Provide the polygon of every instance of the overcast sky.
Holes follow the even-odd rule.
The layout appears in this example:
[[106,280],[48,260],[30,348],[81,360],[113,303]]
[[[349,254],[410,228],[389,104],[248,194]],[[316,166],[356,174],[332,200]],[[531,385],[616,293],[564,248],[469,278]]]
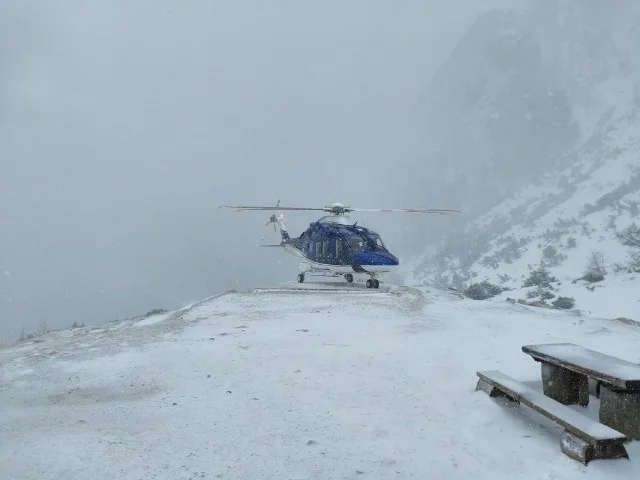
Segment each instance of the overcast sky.
[[[66,327],[75,321],[95,324],[160,308],[172,308],[230,288],[243,288],[296,278],[297,261],[276,250],[256,248],[261,238],[276,239],[265,223],[269,214],[216,211],[221,203],[241,203],[319,206],[337,201],[361,207],[388,207],[403,186],[394,183],[383,166],[393,162],[406,113],[460,36],[483,9],[513,3],[509,1],[442,0],[366,1],[192,1],[142,0],[82,1],[8,0],[0,17],[0,312],[0,338],[14,339],[23,326],[30,332],[45,320],[51,328]],[[295,213],[287,217],[291,234],[297,234],[318,216]],[[393,225],[386,220],[367,217],[371,226]],[[385,239],[395,235],[377,227]],[[457,205],[423,206],[452,208]]]

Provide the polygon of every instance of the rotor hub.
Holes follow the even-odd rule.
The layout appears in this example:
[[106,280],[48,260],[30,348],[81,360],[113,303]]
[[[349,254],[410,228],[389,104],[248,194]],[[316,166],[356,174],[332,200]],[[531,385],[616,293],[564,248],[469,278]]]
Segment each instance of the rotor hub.
[[341,203],[334,203],[329,206],[324,206],[323,210],[334,215],[343,215],[346,213],[350,212],[351,210],[350,208]]

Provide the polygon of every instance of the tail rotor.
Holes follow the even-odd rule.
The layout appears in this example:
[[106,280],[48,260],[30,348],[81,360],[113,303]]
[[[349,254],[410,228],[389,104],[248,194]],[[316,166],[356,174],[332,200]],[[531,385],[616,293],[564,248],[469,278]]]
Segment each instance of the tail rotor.
[[[277,232],[277,228],[279,227],[281,235],[283,241],[288,241],[290,238],[289,234],[288,234],[286,226],[284,222],[284,215],[281,211],[279,215],[273,214],[269,217],[269,221],[265,224],[267,228],[270,224],[273,224],[274,232]],[[278,200],[275,209],[278,209],[280,204],[280,200]]]
[[269,220],[266,224],[267,228],[270,224],[274,224],[273,225],[274,232],[276,232],[276,226],[278,222],[278,219],[275,214],[272,214]]
[[[277,230],[276,226],[279,222],[277,217],[276,214],[272,214],[269,219],[269,220],[266,224],[267,228],[270,224],[273,224],[274,232],[278,231]],[[275,209],[278,209],[280,204],[280,199],[278,199]],[[283,215],[281,212],[281,217],[283,220]]]

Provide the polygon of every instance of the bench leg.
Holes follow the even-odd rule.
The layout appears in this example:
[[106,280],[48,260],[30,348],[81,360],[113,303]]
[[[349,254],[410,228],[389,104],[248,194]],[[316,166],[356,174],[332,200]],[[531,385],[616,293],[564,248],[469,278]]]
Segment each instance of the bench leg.
[[598,380],[594,380],[596,379],[589,378],[588,381],[589,390],[589,394],[594,396],[599,399],[600,393],[600,388],[601,382]]
[[561,437],[561,451],[570,457],[587,465],[591,460],[600,459],[606,459],[629,458],[626,449],[622,443],[613,444],[602,446],[595,446],[565,430]]
[[626,435],[629,439],[636,440],[640,439],[640,392],[617,391],[612,390],[602,383],[600,390],[600,400],[599,421],[604,424]]
[[476,387],[476,391],[481,390],[487,393],[491,397],[505,397],[511,401],[519,404],[519,402],[515,399],[506,394],[492,385],[488,383],[481,379],[479,379]]
[[541,367],[543,387],[544,394],[565,405],[577,404],[587,407],[589,400],[589,390],[588,377],[549,363],[541,362]]

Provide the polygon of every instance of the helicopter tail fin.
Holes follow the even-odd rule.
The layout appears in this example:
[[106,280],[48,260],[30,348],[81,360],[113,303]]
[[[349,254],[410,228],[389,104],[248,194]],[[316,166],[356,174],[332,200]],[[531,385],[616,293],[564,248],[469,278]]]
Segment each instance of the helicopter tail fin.
[[284,221],[284,217],[282,213],[277,217],[274,213],[270,218],[269,223],[268,221],[267,225],[274,223],[274,231],[275,229],[275,225],[278,224],[283,242],[286,242],[290,240],[290,236],[288,233],[285,222]]

